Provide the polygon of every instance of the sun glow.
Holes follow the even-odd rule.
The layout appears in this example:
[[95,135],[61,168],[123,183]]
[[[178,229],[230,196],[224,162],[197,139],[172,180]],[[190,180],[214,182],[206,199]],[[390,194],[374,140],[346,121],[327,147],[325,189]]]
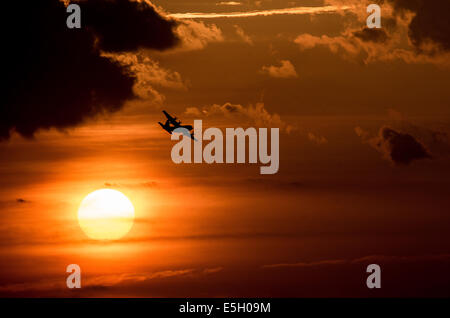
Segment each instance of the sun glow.
[[101,189],[91,193],[84,198],[80,205],[78,212],[78,220],[82,229],[89,238],[100,240],[114,240],[119,239],[126,235],[130,230],[133,224],[135,215],[133,205],[127,197],[119,191],[108,189]]

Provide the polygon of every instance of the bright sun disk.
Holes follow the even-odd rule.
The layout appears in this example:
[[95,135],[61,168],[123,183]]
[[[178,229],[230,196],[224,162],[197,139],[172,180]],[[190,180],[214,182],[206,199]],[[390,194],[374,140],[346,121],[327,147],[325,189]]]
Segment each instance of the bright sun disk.
[[130,230],[133,224],[135,215],[133,206],[130,200],[123,194],[117,190],[107,189],[101,189],[93,192],[86,196],[81,203],[78,212],[78,220],[82,229],[89,238],[100,240],[114,240],[119,239],[126,235]]

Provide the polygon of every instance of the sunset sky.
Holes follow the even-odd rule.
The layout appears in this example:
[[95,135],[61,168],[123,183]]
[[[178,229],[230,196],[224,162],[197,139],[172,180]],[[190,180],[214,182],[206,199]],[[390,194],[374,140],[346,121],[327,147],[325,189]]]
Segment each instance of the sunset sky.
[[[63,297],[269,297],[450,296],[450,69],[450,3],[446,0],[369,0],[249,0],[226,2],[207,0],[157,0],[136,2],[93,0],[79,1],[82,14],[82,29],[67,29],[65,4],[56,0],[36,1],[35,8],[27,11],[21,3],[12,4],[2,23],[12,32],[3,40],[10,56],[4,66],[8,84],[0,112],[0,296]],[[165,120],[162,109],[179,118],[186,124],[202,118],[204,127],[269,127],[280,128],[280,170],[275,175],[260,175],[259,164],[173,164],[170,155],[174,141],[157,123]],[[127,196],[135,207],[135,221],[130,233],[117,241],[91,240],[80,228],[76,215],[81,202],[90,192],[105,188],[118,190]],[[381,264],[383,288],[370,291],[366,286],[368,264]],[[82,272],[82,289],[71,290],[66,287],[66,266],[78,263]],[[373,2],[382,7],[382,29],[368,29],[366,7]]]

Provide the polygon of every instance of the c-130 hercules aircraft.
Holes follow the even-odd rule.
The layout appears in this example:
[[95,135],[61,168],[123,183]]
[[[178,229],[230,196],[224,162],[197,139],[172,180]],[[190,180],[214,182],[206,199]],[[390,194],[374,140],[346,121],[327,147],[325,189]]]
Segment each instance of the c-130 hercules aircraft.
[[[175,129],[179,128],[183,128],[188,130],[189,132],[193,130],[193,126],[189,125],[181,125],[181,121],[176,119],[179,119],[175,117],[173,117],[164,110],[163,111],[164,115],[168,118],[167,119],[164,125],[160,122],[158,122],[162,128],[168,132],[170,134],[172,134]],[[191,139],[196,140],[193,133],[190,133]]]

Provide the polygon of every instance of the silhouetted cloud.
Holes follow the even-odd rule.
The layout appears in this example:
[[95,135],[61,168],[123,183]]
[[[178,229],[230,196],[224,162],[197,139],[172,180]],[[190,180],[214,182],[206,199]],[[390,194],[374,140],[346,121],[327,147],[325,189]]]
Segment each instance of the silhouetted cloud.
[[[217,267],[215,268],[206,268],[170,269],[161,271],[133,273],[118,273],[84,277],[83,282],[83,290],[89,291],[93,289],[97,290],[101,290],[119,286],[123,287],[132,284],[141,282],[143,283],[155,280],[160,280],[189,275],[199,277],[220,272],[224,267]],[[5,293],[16,293],[27,292],[29,293],[34,291],[41,292],[52,292],[57,293],[68,289],[64,286],[64,282],[59,279],[51,279],[49,280],[44,280],[21,283],[9,284],[0,286],[0,294]]]
[[394,110],[390,110],[391,124],[403,132],[410,134],[416,138],[425,146],[429,154],[434,158],[444,158],[450,156],[450,142],[449,127],[441,124],[435,124],[430,127],[425,127],[421,125],[414,123],[410,120]]
[[425,159],[447,159],[450,155],[450,131],[448,125],[440,123],[428,123],[420,122],[418,123],[414,120],[393,109],[389,109],[385,125],[381,127],[376,135],[370,133],[359,127],[355,127],[355,133],[361,138],[363,142],[370,145],[384,155],[385,158],[392,161],[397,164],[408,164],[414,160]]
[[361,30],[353,32],[353,35],[363,41],[368,42],[384,43],[388,40],[388,36],[386,32],[382,29],[370,29],[366,27]]
[[80,2],[82,29],[68,29],[66,25],[68,14],[63,3],[57,0],[44,0],[29,8],[28,2],[10,1],[5,9],[6,13],[1,21],[4,30],[3,51],[7,55],[3,60],[4,91],[5,96],[0,109],[0,140],[9,138],[11,132],[15,131],[26,137],[32,137],[37,130],[55,127],[61,129],[79,124],[86,119],[103,113],[114,112],[120,109],[125,101],[134,97],[133,88],[135,81],[135,76],[117,63],[100,54],[105,51],[117,52],[145,48],[161,50],[173,47],[178,41],[173,29],[176,23],[161,16],[149,2],[131,2],[127,0],[91,0]]
[[371,138],[367,132],[363,131],[360,127],[356,127],[355,132],[366,142],[383,154],[385,158],[391,160],[394,164],[401,165],[408,165],[416,160],[431,158],[431,156],[423,144],[410,134],[397,131],[389,127],[382,127],[379,132],[378,136]]
[[419,142],[412,136],[408,134],[401,133],[387,127],[380,130],[381,144],[388,153],[391,159],[397,164],[410,164],[414,160],[429,158],[431,158],[424,146]]
[[86,2],[81,2],[83,18],[83,22],[86,27],[91,28],[98,37],[99,44],[102,49],[109,52],[135,51],[140,48],[147,48],[159,50],[164,50],[174,47],[178,42],[178,38],[174,36],[173,29],[176,25],[175,20],[169,20],[160,15],[150,1],[145,1],[139,2],[127,0],[116,0],[112,1],[98,0],[89,0]]
[[403,256],[375,255],[371,255],[363,257],[352,259],[332,259],[309,262],[285,263],[271,264],[267,265],[263,265],[262,268],[267,269],[275,268],[298,267],[298,268],[305,267],[328,266],[338,265],[353,264],[362,264],[366,263],[369,264],[379,262],[387,263],[388,262],[402,262],[441,261],[450,261],[450,254],[436,254],[434,255]]
[[450,50],[450,25],[448,16],[448,12],[450,12],[450,2],[447,0],[436,0],[432,1],[428,0],[387,0],[392,3],[394,8],[401,13],[408,11],[415,13],[409,25],[409,36],[412,42],[419,50],[423,50],[431,42],[437,45],[437,49],[448,51]]

